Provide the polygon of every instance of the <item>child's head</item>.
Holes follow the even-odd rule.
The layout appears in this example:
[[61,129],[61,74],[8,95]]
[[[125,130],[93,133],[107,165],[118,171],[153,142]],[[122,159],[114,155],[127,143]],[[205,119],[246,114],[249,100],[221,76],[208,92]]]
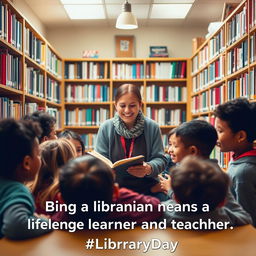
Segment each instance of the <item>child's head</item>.
[[31,120],[40,124],[42,131],[42,133],[39,138],[39,142],[41,143],[47,140],[52,140],[57,139],[55,128],[56,120],[54,117],[45,112],[41,111],[36,111],[31,114],[25,116],[24,119],[25,120]]
[[24,182],[33,180],[40,167],[41,163],[40,155],[39,150],[39,143],[37,137],[40,136],[41,130],[38,124],[30,121],[16,121],[13,119],[6,119],[1,121],[0,122],[0,175],[1,177],[19,181]]
[[232,100],[218,106],[214,112],[216,119],[216,127],[218,134],[218,144],[222,152],[235,151],[242,147],[248,147],[249,144],[253,145],[253,142],[256,138],[256,103],[251,103],[245,98],[239,98]]
[[215,165],[207,160],[203,160],[194,156],[188,156],[182,160],[181,164],[173,168],[171,174],[171,186],[173,190],[175,198],[179,204],[197,204],[198,212],[200,212],[203,204],[208,204],[210,210],[213,210],[220,206],[224,203],[227,194],[229,183],[229,178],[227,174],[222,171]]
[[68,161],[76,156],[76,152],[74,147],[72,143],[68,140],[63,138],[63,139],[54,140],[50,140],[43,142],[40,146],[42,164],[37,176],[32,186],[32,193],[36,198],[40,192],[40,200],[41,208],[45,208],[45,200],[53,200],[56,195],[59,191],[59,185],[58,187],[59,177],[59,169],[68,162]]
[[217,140],[217,133],[214,127],[209,123],[205,121],[201,120],[191,120],[193,121],[186,122],[174,129],[174,134],[170,135],[169,140],[170,147],[168,151],[171,156],[174,163],[180,162],[185,156],[190,155],[197,155],[204,158],[209,158],[211,152],[216,144]]
[[65,138],[71,141],[75,147],[76,149],[76,156],[78,157],[83,155],[85,151],[85,147],[80,135],[77,133],[70,130],[66,130],[62,132],[61,132],[58,137],[61,138]]
[[60,190],[62,197],[65,203],[70,204],[76,204],[78,209],[80,209],[82,204],[88,204],[89,212],[83,212],[77,211],[76,216],[73,216],[74,219],[82,221],[89,218],[98,219],[102,218],[105,214],[101,212],[93,212],[93,205],[94,201],[103,201],[108,204],[112,203],[112,199],[114,191],[114,176],[112,170],[104,163],[100,160],[90,155],[84,155],[84,156],[74,159],[64,166],[60,171],[60,178],[59,182]]

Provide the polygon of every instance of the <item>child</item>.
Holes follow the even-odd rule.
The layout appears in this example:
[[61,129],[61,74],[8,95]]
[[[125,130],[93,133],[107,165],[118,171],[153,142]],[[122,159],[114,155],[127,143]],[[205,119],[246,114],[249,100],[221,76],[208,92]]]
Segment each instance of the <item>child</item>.
[[[169,153],[166,153],[165,155],[167,160],[167,164],[164,171],[159,175],[158,174],[159,182],[159,183],[155,185],[151,188],[151,192],[154,193],[161,192],[167,194],[170,188],[170,170],[175,164],[173,162]],[[175,128],[168,133],[169,149],[171,144],[170,137],[173,136],[175,133]],[[167,201],[168,197],[165,197],[166,199]],[[165,200],[160,200],[163,201]]]
[[[100,220],[115,221],[135,221],[139,224],[143,221],[150,221],[156,219],[162,215],[157,209],[159,203],[160,203],[158,199],[154,197],[142,195],[125,188],[118,189],[118,185],[114,183],[114,178],[113,171],[100,160],[90,155],[86,155],[69,161],[60,171],[60,190],[63,201],[67,204],[76,204],[77,210],[75,215],[68,215],[63,212],[53,215],[53,220],[61,221],[65,220],[66,221],[72,219],[76,221],[84,221],[86,226],[87,219],[92,219],[96,221]],[[138,204],[151,204],[154,211],[145,213],[146,212],[134,211],[129,212],[124,211],[120,212],[119,211],[107,212],[94,212],[93,205],[97,201],[102,201],[108,204],[114,203],[117,204],[133,204],[134,200]],[[79,211],[82,204],[88,204],[88,211],[84,212]]]
[[35,122],[38,122],[42,130],[42,132],[39,138],[39,142],[41,143],[47,140],[53,140],[57,139],[55,128],[56,123],[56,119],[52,116],[45,112],[41,111],[36,111],[31,114],[27,115],[22,119],[27,120],[31,120]]
[[236,199],[251,216],[253,220],[253,224],[256,228],[256,151],[253,147],[253,142],[256,138],[256,103],[249,103],[247,99],[243,98],[239,98],[218,106],[214,113],[216,117],[216,127],[218,134],[218,145],[222,152],[227,152],[234,151],[233,158],[228,167],[228,173],[232,181],[231,190]]
[[[217,140],[217,133],[214,127],[209,123],[205,121],[201,120],[192,120],[192,121],[184,123],[175,129],[175,134],[169,138],[171,145],[168,152],[170,153],[173,162],[177,164],[182,160],[185,156],[190,155],[198,156],[216,165],[220,172],[222,171],[217,164],[216,160],[212,159],[209,159],[211,152],[216,144]],[[250,217],[236,201],[230,191],[229,189],[226,199],[225,207],[232,211],[244,219],[245,222],[250,223]],[[168,194],[172,198],[172,190],[170,190]]]
[[22,239],[34,237],[41,235],[50,231],[49,229],[28,229],[28,219],[37,219],[41,222],[47,222],[49,220],[37,218],[34,214],[34,203],[33,198],[28,189],[23,184],[24,182],[33,180],[40,167],[41,161],[39,151],[39,145],[37,137],[41,132],[38,124],[28,121],[16,121],[12,119],[8,119],[0,121],[0,238],[4,236],[11,239]]
[[[181,164],[173,168],[171,174],[171,185],[174,195],[174,200],[165,201],[165,205],[171,205],[176,209],[181,209],[183,210],[169,211],[165,211],[164,216],[168,225],[173,227],[174,223],[181,222],[189,229],[208,229],[212,230],[217,229],[226,229],[231,226],[236,226],[248,224],[247,219],[235,212],[226,207],[223,207],[225,199],[227,195],[229,183],[229,178],[227,174],[219,170],[216,165],[206,160],[191,156],[186,156],[181,162]],[[180,223],[178,227],[182,227]]]
[[70,130],[66,130],[62,132],[61,132],[58,137],[61,138],[65,138],[71,141],[75,147],[76,149],[76,155],[77,157],[82,156],[85,152],[85,147],[83,142],[79,134]]
[[42,164],[37,176],[34,182],[33,182],[31,190],[36,202],[36,212],[40,214],[52,215],[53,212],[50,213],[45,211],[45,205],[46,201],[54,201],[58,200],[59,186],[59,168],[68,162],[68,161],[76,156],[76,152],[74,146],[69,140],[65,139],[59,139],[57,140],[51,140],[43,142],[40,146]]

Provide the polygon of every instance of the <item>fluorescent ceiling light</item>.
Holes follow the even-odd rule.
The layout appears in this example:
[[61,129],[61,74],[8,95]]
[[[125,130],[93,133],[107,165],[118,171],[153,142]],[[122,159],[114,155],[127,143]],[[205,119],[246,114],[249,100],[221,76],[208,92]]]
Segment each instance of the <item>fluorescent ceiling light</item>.
[[155,19],[181,19],[185,18],[190,9],[192,5],[193,4],[153,4],[151,13],[150,18]]
[[70,19],[105,19],[105,14],[104,10],[103,5],[64,5],[64,7]]
[[72,4],[70,5],[75,4],[103,4],[102,1],[103,0],[60,0],[63,5],[68,4]]

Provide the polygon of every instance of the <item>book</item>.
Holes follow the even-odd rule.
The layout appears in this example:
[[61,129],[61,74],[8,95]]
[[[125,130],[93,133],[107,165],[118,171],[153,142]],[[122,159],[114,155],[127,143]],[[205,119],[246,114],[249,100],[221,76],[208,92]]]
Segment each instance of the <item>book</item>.
[[87,153],[101,160],[111,168],[115,170],[116,171],[126,171],[129,167],[137,165],[142,165],[144,160],[144,156],[142,155],[137,156],[129,158],[122,159],[113,163],[108,159],[99,153],[95,151],[92,151]]

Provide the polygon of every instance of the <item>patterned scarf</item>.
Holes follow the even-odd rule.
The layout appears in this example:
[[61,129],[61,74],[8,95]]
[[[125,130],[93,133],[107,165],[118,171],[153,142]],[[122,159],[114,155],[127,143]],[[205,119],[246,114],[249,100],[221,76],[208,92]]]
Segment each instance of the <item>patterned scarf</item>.
[[116,131],[120,136],[122,136],[127,139],[136,138],[140,136],[143,133],[144,129],[144,125],[145,119],[143,114],[140,110],[135,121],[135,123],[133,127],[129,130],[126,126],[124,122],[116,112],[115,115],[113,119],[113,123]]

